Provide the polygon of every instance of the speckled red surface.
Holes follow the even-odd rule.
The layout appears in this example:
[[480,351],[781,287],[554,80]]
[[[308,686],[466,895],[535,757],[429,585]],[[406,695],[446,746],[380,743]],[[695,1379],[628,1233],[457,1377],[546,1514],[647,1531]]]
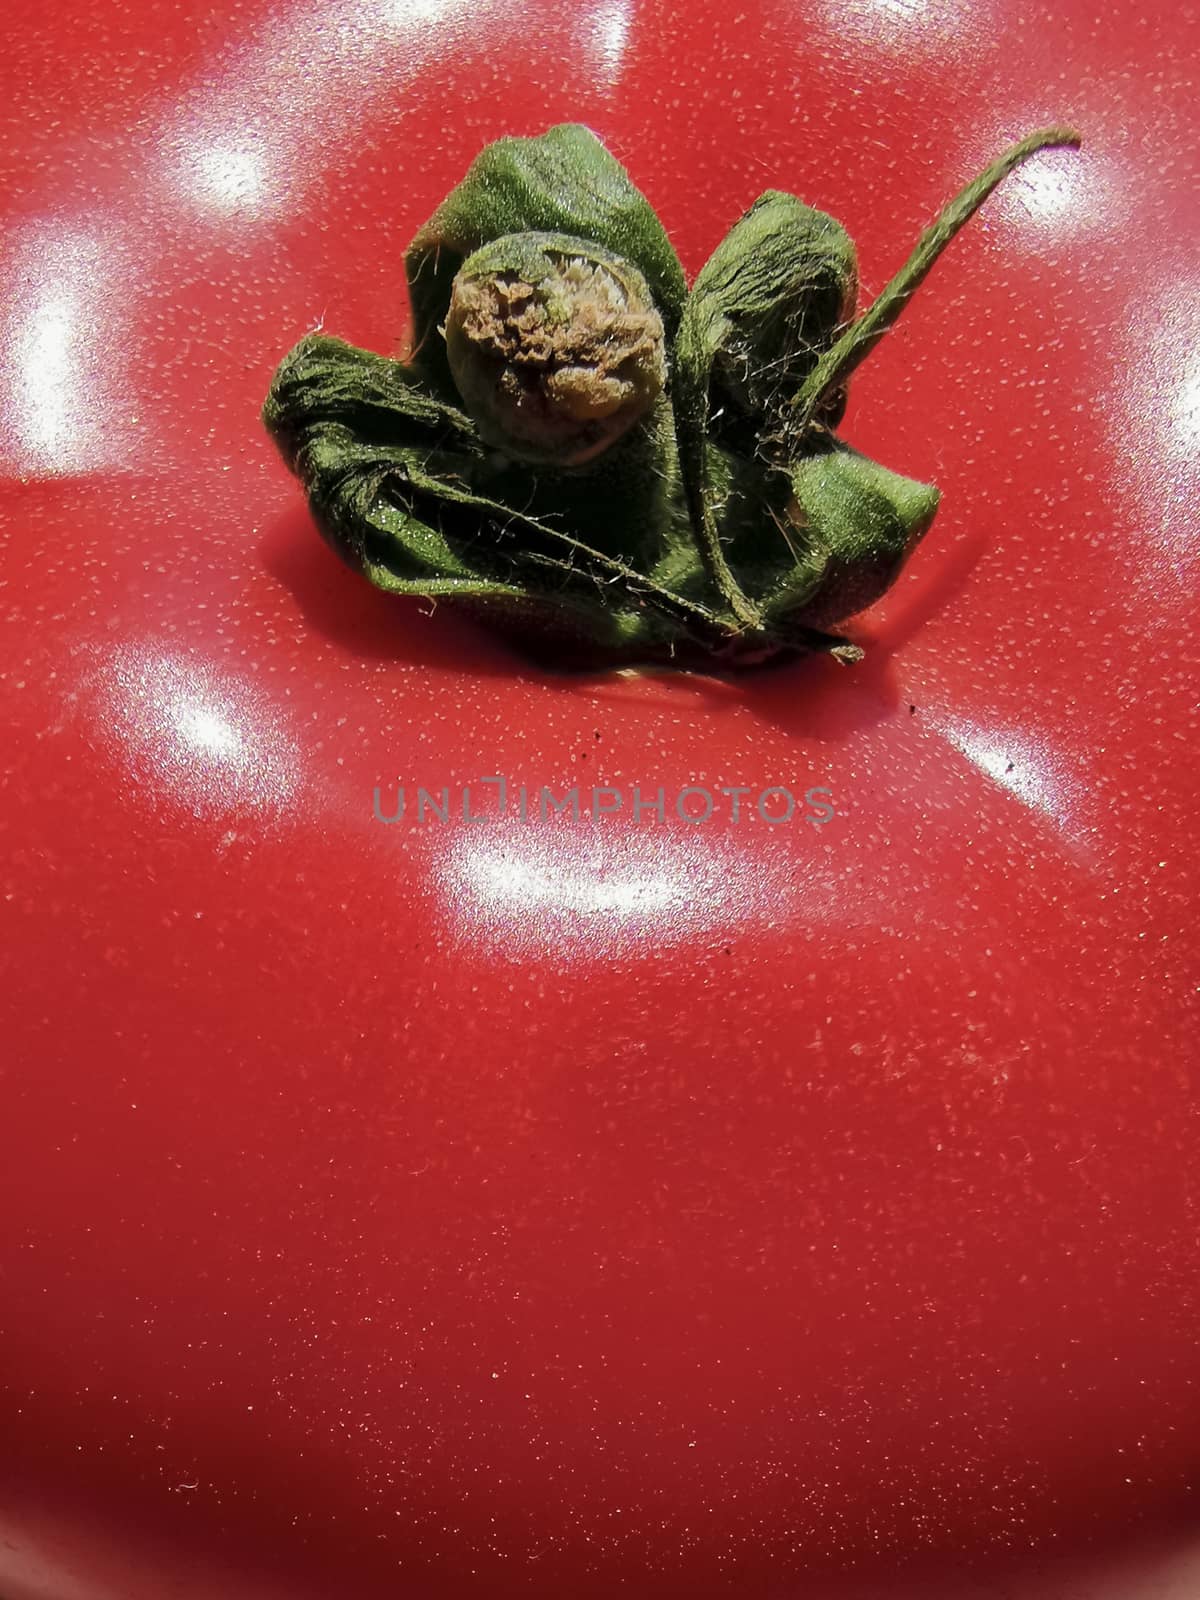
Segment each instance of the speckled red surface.
[[[1200,368],[1194,7],[969,0],[458,5],[448,0],[190,6],[49,2],[10,20],[0,68],[0,596],[3,1077],[0,1081],[0,1589],[7,1600],[624,1595],[759,1600],[1191,1600],[1200,1590],[1193,1469],[1197,1459],[1195,645]],[[893,468],[943,487],[943,511],[905,580],[854,632],[870,651],[858,670],[815,662],[727,684],[688,678],[561,679],[528,667],[459,619],[377,595],[325,551],[255,415],[276,359],[313,325],[385,350],[403,334],[402,248],[485,140],[571,118],[595,127],[657,204],[691,271],[761,188],[788,187],[847,222],[875,291],[942,200],[1012,137],[1051,120],[1077,124],[1085,151],[1042,155],[990,202],[856,381],[846,435]],[[529,785],[826,785],[837,810],[827,827],[600,823],[379,826],[372,786],[460,784],[494,772]]]

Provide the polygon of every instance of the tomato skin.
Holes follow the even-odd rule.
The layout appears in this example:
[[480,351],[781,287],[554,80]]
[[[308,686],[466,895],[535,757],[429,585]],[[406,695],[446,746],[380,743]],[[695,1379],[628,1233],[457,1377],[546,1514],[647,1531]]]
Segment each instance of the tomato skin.
[[[3,523],[0,665],[14,728],[1,763],[3,1033],[0,1588],[8,1597],[395,1595],[781,1595],[1142,1600],[1189,1538],[1196,1431],[1194,794],[1195,329],[1182,287],[1193,270],[1196,115],[1184,15],[1138,7],[773,5],[519,7],[61,6],[19,21],[4,59]],[[822,660],[738,679],[567,676],[528,666],[459,617],[376,594],[323,547],[256,417],[274,363],[312,325],[382,350],[403,336],[402,247],[486,140],[571,118],[595,126],[657,206],[690,272],[761,188],[788,187],[846,222],[876,289],[947,195],[1011,137],[1044,120],[1078,124],[1085,151],[1051,155],[992,200],[855,382],[845,434],[879,461],[943,489],[942,511],[907,577],[854,631],[869,653],[859,669]],[[379,824],[372,790],[461,788],[493,773],[533,789],[828,788],[828,824],[633,819]]]

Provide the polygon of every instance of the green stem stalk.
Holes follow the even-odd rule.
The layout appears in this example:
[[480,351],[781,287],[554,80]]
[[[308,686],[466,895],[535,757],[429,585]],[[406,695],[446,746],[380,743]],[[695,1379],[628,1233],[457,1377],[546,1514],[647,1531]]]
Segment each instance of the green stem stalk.
[[720,543],[718,528],[706,491],[702,486],[693,510],[694,517],[699,523],[699,542],[701,554],[720,593],[741,626],[754,632],[761,631],[763,623],[762,613],[742,590],[729,566]]
[[1081,136],[1069,127],[1058,126],[1033,132],[1006,151],[947,205],[935,222],[924,230],[907,262],[866,310],[819,361],[794,398],[787,431],[797,442],[804,437],[823,398],[844,382],[892,327],[947,245],[972,217],[1003,179],[1035,153],[1047,147],[1079,147]]

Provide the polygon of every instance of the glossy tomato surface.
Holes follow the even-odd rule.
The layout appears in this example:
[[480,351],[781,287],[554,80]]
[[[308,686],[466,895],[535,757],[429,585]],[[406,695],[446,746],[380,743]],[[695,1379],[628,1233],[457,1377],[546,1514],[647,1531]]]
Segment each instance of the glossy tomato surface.
[[[10,17],[0,67],[0,350],[3,1078],[0,1084],[0,1589],[6,1600],[522,1596],[1190,1600],[1200,1591],[1197,1237],[1195,608],[1200,359],[1194,7],[1011,0],[578,0],[214,0],[49,1]],[[869,656],[853,670],[823,660],[740,678],[560,675],[534,668],[451,612],[374,593],[322,545],[256,414],[277,359],[314,326],[387,352],[404,336],[403,248],[486,140],[567,120],[592,125],[657,205],[690,273],[762,188],[786,187],[846,221],[874,293],[943,200],[1012,138],[1051,121],[1078,125],[1084,151],[1043,153],[991,200],[857,379],[844,432],[889,467],[942,486],[940,517],[899,587],[853,629]],[[530,787],[666,790],[668,816],[378,822],[372,795],[475,784],[490,774]],[[828,789],[831,819],[681,821],[669,813],[681,786]]]

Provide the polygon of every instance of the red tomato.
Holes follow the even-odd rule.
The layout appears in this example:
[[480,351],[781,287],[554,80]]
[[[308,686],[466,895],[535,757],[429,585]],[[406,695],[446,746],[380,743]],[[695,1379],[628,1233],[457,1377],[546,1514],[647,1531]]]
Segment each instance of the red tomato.
[[[1,1588],[7,1600],[355,1595],[977,1597],[1194,1596],[1197,1356],[1194,809],[1197,105],[1189,7],[915,0],[459,4],[452,0],[49,3],[10,21],[3,82],[3,680],[14,730],[5,743]],[[990,202],[856,381],[845,434],[889,467],[942,486],[943,510],[907,577],[853,632],[870,652],[859,669],[819,660],[726,683],[685,676],[559,676],[531,667],[451,612],[380,596],[324,549],[256,418],[275,361],[314,325],[384,350],[403,334],[402,248],[487,140],[569,119],[594,126],[658,206],[690,272],[760,189],[784,186],[846,221],[874,292],[942,201],[1010,139],[1050,120],[1077,124],[1085,150],[1042,155]],[[633,819],[378,824],[372,789],[458,787],[494,773],[533,787],[829,789],[836,816],[824,826]]]

